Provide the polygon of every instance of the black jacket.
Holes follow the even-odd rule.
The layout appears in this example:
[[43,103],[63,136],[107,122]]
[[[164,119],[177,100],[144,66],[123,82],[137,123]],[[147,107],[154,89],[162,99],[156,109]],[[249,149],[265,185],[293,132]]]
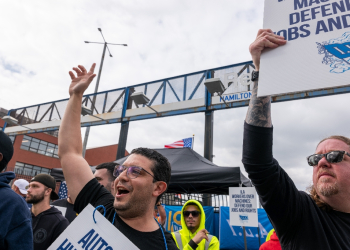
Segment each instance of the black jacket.
[[34,243],[34,250],[46,250],[57,238],[66,228],[69,224],[68,220],[67,220],[57,208],[51,207],[51,208],[41,213],[36,216],[32,215],[33,239]]

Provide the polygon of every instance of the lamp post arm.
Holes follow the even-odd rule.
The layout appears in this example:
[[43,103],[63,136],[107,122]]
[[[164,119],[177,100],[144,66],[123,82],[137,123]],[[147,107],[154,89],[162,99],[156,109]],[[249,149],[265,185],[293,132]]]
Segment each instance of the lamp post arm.
[[[103,51],[100,65],[99,70],[95,87],[95,89],[94,93],[97,93],[99,85],[99,81],[100,81],[103,64],[106,50],[107,44],[108,43],[104,43],[104,47]],[[82,154],[84,158],[85,158],[87,143],[89,135],[90,129],[90,127],[87,127],[85,133],[83,145],[83,152]],[[92,112],[93,114],[93,108],[95,105],[96,99],[96,95],[94,95],[93,100],[91,106]]]

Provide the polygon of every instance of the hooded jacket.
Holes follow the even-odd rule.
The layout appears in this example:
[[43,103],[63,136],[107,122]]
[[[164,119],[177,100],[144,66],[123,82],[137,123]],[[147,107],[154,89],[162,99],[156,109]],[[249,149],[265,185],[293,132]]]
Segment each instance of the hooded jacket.
[[[181,213],[181,223],[182,229],[178,231],[177,232],[181,235],[182,245],[184,250],[190,250],[194,249],[201,250],[205,250],[206,240],[207,239],[203,239],[198,245],[191,240],[197,233],[199,231],[203,229],[205,229],[205,221],[206,219],[204,210],[202,206],[198,201],[194,200],[188,200],[184,205],[182,208]],[[197,205],[201,212],[201,219],[200,224],[198,229],[193,233],[189,230],[188,229],[183,214],[184,210],[188,203],[194,203]],[[220,249],[220,245],[218,239],[214,236],[210,236],[211,240],[210,238],[209,246],[208,250],[218,250]],[[172,232],[173,237],[178,247],[180,248],[178,243],[176,237],[175,233]]]
[[275,231],[274,231],[270,237],[270,240],[267,241],[263,244],[261,246],[259,250],[282,250],[280,243]]
[[46,250],[58,237],[64,230],[68,227],[69,223],[68,221],[57,208],[51,206],[51,208],[42,212],[36,216],[32,215],[33,236],[34,246],[34,250]]
[[32,231],[31,218],[29,210],[26,203],[23,198],[13,191],[9,185],[10,181],[15,178],[15,174],[11,172],[0,173],[0,195],[1,199],[0,206],[0,249],[15,250],[24,249],[33,250],[33,236]]

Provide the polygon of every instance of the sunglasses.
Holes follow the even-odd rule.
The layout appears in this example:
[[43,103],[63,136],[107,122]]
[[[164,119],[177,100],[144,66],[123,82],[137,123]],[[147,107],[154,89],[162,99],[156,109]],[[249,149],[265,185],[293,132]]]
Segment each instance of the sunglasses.
[[116,166],[113,172],[113,176],[115,177],[119,177],[120,174],[126,170],[127,170],[126,174],[129,179],[133,179],[137,178],[140,174],[142,170],[146,172],[146,173],[150,175],[157,181],[158,181],[153,175],[141,167],[135,166],[129,166],[129,167],[122,165],[118,165],[120,166]]
[[202,213],[199,211],[195,210],[193,211],[184,211],[183,214],[185,217],[189,217],[191,213],[193,217],[197,217]]
[[320,160],[324,157],[330,163],[338,163],[342,161],[343,161],[344,157],[345,154],[349,156],[350,156],[350,154],[344,151],[332,151],[325,154],[314,154],[308,157],[307,156],[307,161],[310,166],[316,166]]

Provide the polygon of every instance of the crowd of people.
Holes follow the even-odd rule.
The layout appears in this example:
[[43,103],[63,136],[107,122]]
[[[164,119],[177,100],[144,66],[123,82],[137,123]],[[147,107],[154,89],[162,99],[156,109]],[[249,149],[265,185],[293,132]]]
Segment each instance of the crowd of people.
[[[105,218],[140,249],[186,249],[215,250],[220,248],[218,238],[209,234],[205,227],[205,215],[202,205],[197,200],[189,200],[183,207],[181,213],[181,223],[182,229],[177,232],[168,233],[163,227],[165,220],[165,213],[159,201],[169,184],[171,175],[171,167],[169,161],[157,151],[146,148],[135,148],[122,165],[114,163],[105,163],[98,166],[94,175],[82,154],[82,144],[80,127],[81,105],[84,92],[95,77],[93,64],[89,71],[80,65],[69,72],[72,81],[69,90],[70,98],[60,128],[58,140],[59,148],[59,156],[69,192],[68,198],[49,203],[59,198],[55,192],[56,180],[48,174],[40,174],[34,177],[28,182],[16,179],[11,188],[10,183],[15,177],[14,172],[5,172],[7,164],[11,159],[13,152],[12,142],[4,132],[0,131],[0,179],[0,194],[2,198],[0,205],[0,249],[47,249],[51,244],[89,203],[95,207],[102,205],[106,208]],[[249,46],[255,68],[251,80],[255,82],[244,126],[243,153],[243,164],[275,229],[270,243],[265,245],[263,249],[274,244],[277,238],[282,249],[350,249],[350,139],[343,136],[331,136],[320,141],[316,148],[316,152],[307,158],[308,164],[313,167],[313,185],[309,193],[298,191],[290,177],[273,157],[273,130],[271,116],[271,97],[257,97],[260,62],[261,53],[267,48],[274,49],[285,44],[287,40],[268,29],[259,30],[256,40]],[[58,207],[67,208],[63,216]]]

